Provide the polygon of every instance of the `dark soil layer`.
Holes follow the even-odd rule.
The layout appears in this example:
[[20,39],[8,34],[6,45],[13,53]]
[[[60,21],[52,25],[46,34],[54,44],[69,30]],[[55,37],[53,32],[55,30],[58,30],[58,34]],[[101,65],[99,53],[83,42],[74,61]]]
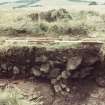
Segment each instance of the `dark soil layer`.
[[36,78],[42,80],[49,80],[54,88],[55,92],[65,94],[65,92],[70,92],[69,83],[72,83],[69,81],[83,80],[87,78],[92,78],[98,82],[100,86],[101,85],[105,85],[105,84],[102,78],[97,78],[99,77],[103,75],[104,75],[103,62],[104,64],[103,56],[101,50],[102,45],[97,43],[84,43],[78,48],[67,48],[63,49],[47,50],[46,48],[30,47],[13,47],[9,48],[6,50],[1,50],[0,53],[0,78],[23,78],[34,79]]

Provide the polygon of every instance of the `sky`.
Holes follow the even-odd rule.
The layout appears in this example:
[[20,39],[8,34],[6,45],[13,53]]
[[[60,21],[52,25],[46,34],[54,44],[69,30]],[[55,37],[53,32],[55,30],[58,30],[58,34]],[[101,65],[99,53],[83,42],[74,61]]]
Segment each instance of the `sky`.
[[0,2],[11,2],[16,1],[18,0],[0,0]]
[[[18,1],[18,0],[0,0],[0,2],[14,2],[14,1]],[[85,0],[85,1],[96,1],[96,2],[105,2],[105,0]],[[49,0],[49,1],[52,1],[52,0]],[[53,0],[53,1],[55,1]],[[42,0],[43,1],[43,0]]]
[[101,2],[105,2],[105,0],[95,0],[93,1]]
[[5,2],[13,2],[18,0],[0,0],[0,3]]

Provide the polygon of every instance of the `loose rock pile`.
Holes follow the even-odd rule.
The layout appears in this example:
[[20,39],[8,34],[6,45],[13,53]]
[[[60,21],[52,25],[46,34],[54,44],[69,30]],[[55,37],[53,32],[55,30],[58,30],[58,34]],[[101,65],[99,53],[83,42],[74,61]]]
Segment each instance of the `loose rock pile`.
[[84,47],[77,49],[71,49],[73,48],[67,49],[56,49],[52,51],[51,50],[47,51],[45,48],[27,47],[14,47],[12,48],[11,48],[6,51],[0,51],[0,76],[3,77],[7,77],[9,78],[15,76],[13,77],[17,77],[22,76],[27,78],[32,77],[38,78],[49,79],[54,88],[55,92],[62,92],[63,94],[63,91],[70,92],[70,90],[67,86],[67,80],[72,79],[76,79],[78,78],[83,79],[92,74],[92,72],[98,68],[101,64],[100,53],[100,48],[94,47],[90,47],[88,48]]

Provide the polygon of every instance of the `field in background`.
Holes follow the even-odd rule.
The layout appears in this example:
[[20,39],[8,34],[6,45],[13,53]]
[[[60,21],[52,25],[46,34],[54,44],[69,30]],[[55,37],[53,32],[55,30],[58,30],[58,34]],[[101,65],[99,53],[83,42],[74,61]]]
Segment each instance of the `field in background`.
[[[37,36],[60,37],[60,36],[67,37],[86,37],[104,37],[105,31],[104,26],[105,28],[105,7],[101,6],[81,6],[83,7],[77,6],[72,6],[68,9],[57,9],[55,10],[51,8],[47,9],[43,9],[43,8],[39,10],[38,8],[34,9],[8,9],[10,10],[5,9],[1,9],[0,12],[0,30],[1,36],[34,36],[32,37]],[[41,11],[42,9],[43,11],[43,12]]]

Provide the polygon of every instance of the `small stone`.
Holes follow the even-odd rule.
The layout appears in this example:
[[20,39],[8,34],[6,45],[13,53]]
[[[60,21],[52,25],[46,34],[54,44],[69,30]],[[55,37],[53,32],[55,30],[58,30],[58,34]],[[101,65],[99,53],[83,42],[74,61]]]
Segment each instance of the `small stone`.
[[56,84],[57,80],[55,79],[51,79],[51,84]]
[[49,64],[42,64],[40,68],[40,72],[41,71],[45,73],[48,73],[50,68]]
[[66,56],[63,56],[63,62],[66,62],[67,58]]
[[26,63],[30,63],[31,62],[29,58],[28,60],[27,58]]
[[66,91],[69,92],[70,92],[70,88],[66,88]]
[[63,71],[61,74],[62,78],[67,79],[68,77],[66,73],[66,71]]
[[71,71],[77,69],[77,67],[81,64],[82,60],[83,59],[79,56],[74,56],[76,57],[72,57],[68,60],[67,64],[67,68],[65,68],[69,71]]
[[63,91],[61,91],[61,93],[63,96],[67,96],[67,92]]
[[101,87],[105,87],[105,77],[97,77],[96,80],[97,85]]
[[62,63],[61,62],[56,60],[55,62],[54,60],[54,64],[58,65]]
[[54,66],[54,62],[50,60],[49,63],[52,68]]
[[59,69],[61,68],[54,68],[50,71],[49,76],[51,78],[57,78],[59,75],[61,70]]
[[33,75],[32,77],[29,77],[29,80],[33,81],[34,79]]
[[70,78],[71,74],[69,71],[68,71],[66,71],[68,77],[69,76]]
[[20,71],[18,67],[16,66],[14,66],[13,69],[13,74],[19,74]]
[[12,70],[12,66],[9,66],[8,69],[8,71],[11,71]]
[[41,72],[33,67],[34,68],[31,68],[32,73],[33,75],[39,77],[37,76],[41,76]]
[[62,90],[60,86],[58,85],[54,85],[55,92],[60,92]]
[[61,77],[65,79],[69,79],[68,78],[70,75],[71,74],[67,71],[63,71],[61,74]]
[[61,86],[64,90],[66,87],[66,85],[62,83],[61,82]]
[[7,65],[5,64],[1,64],[1,68],[4,70],[7,70]]
[[61,75],[58,76],[57,76],[56,80],[57,79],[58,82],[62,77]]
[[35,58],[35,62],[40,62],[45,63],[46,62],[48,58],[44,55],[40,56]]
[[84,64],[89,66],[94,65],[98,60],[99,62],[99,58],[97,56],[93,57],[95,56],[88,56],[87,59],[84,59]]

